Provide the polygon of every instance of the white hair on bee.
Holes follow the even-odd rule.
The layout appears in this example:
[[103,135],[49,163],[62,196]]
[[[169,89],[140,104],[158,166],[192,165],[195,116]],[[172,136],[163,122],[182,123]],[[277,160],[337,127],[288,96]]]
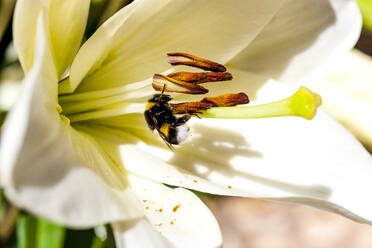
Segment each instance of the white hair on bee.
[[177,133],[177,142],[180,143],[184,141],[189,136],[190,130],[187,126],[183,125],[179,126],[176,127]]

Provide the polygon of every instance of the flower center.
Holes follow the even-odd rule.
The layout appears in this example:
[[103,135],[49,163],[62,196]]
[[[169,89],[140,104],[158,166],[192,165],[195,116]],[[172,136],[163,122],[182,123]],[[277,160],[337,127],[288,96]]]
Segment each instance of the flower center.
[[[202,72],[187,72],[183,71],[167,74],[169,75],[154,74],[153,78],[119,87],[81,93],[75,93],[59,96],[59,103],[61,107],[61,114],[67,117],[71,123],[117,116],[123,116],[132,113],[143,113],[146,107],[146,103],[153,94],[153,90],[160,91],[188,94],[205,94],[210,91],[201,85],[207,82],[219,82],[232,80],[232,75],[226,71],[226,68],[222,65],[212,61],[184,53],[168,53],[169,58],[168,62],[174,66],[180,65],[193,67],[205,70]],[[236,106],[249,103],[248,97],[244,92],[234,93],[228,93],[223,95],[211,97],[205,97],[198,102],[168,103],[174,115],[187,114],[204,118],[235,118],[239,119],[254,118],[261,118],[283,116],[300,116],[308,119],[312,119],[321,103],[321,99],[319,95],[315,94],[305,87],[301,87],[293,96],[280,101],[261,105],[245,106]]]

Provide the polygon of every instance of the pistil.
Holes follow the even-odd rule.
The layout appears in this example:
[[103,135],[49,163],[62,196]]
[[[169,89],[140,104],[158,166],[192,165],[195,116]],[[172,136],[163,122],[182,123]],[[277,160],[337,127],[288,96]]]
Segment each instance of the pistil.
[[202,118],[236,119],[242,119],[265,118],[287,116],[298,116],[310,120],[315,116],[317,109],[321,104],[321,98],[318,94],[314,93],[305,87],[300,87],[296,93],[289,97],[285,99],[270,103],[259,105],[247,106],[230,108],[232,107],[213,107],[206,110],[201,110],[198,116]]

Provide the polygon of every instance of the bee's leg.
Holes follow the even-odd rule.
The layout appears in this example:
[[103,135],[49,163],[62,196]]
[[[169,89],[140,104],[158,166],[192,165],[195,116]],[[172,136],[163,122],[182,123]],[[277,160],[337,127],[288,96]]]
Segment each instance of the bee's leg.
[[176,120],[176,125],[181,125],[186,123],[191,117],[191,116],[190,114],[186,114]]
[[201,118],[198,114],[201,112],[196,112],[192,113],[192,116],[194,116],[198,118],[198,119],[202,119]]

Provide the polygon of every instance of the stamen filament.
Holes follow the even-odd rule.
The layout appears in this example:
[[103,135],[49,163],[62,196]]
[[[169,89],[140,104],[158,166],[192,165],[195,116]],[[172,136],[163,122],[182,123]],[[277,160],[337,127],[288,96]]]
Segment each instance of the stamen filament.
[[243,107],[215,107],[201,112],[198,116],[202,118],[210,118],[233,119],[267,118],[273,117],[290,116],[297,116],[302,117],[309,120],[315,116],[317,108],[321,105],[321,98],[318,94],[314,93],[305,87],[300,87],[296,93],[289,97],[285,99],[270,103],[260,105],[256,105]]
[[76,102],[69,102],[61,103],[62,108],[65,115],[69,115],[81,112],[91,111],[97,109],[110,105],[117,103],[121,103],[131,101],[131,102],[144,100],[150,97],[152,93],[151,88],[143,88],[140,90],[123,93],[119,95],[116,95],[103,98],[100,98],[92,100],[88,100]]
[[147,80],[118,87],[105,89],[103,90],[98,90],[86,92],[70,94],[68,95],[63,95],[59,96],[59,102],[62,103],[81,101],[93,100],[106,97],[124,94],[128,93],[128,91],[136,91],[142,88],[147,87],[152,84],[151,83],[151,79]]
[[115,104],[106,108],[98,109],[94,111],[86,112],[77,114],[67,115],[66,116],[70,121],[72,123],[89,120],[96,119],[98,119],[110,117],[119,116],[132,113],[142,113],[145,108],[145,103],[123,103],[119,104]]

